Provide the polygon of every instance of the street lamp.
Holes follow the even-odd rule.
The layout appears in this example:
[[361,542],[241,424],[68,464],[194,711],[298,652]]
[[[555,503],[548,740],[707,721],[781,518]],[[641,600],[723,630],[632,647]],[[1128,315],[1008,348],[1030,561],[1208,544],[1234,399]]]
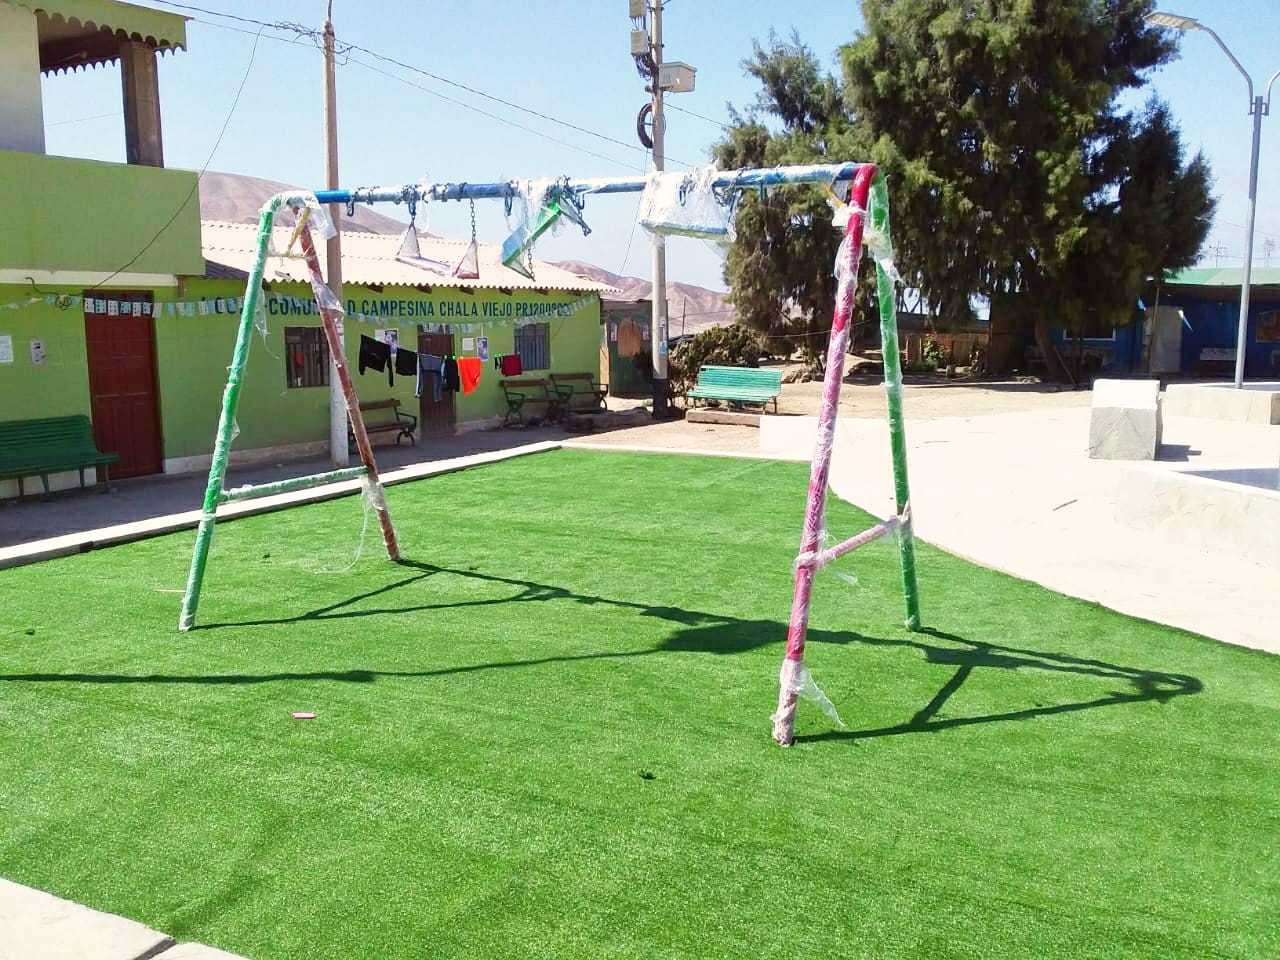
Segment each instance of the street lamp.
[[1245,243],[1234,385],[1238,389],[1243,387],[1244,364],[1246,351],[1257,184],[1257,176],[1260,144],[1261,118],[1269,114],[1271,86],[1280,74],[1280,69],[1273,74],[1267,83],[1265,96],[1255,96],[1252,79],[1218,35],[1211,29],[1194,18],[1156,11],[1146,16],[1146,21],[1155,26],[1183,31],[1200,30],[1210,35],[1245,79],[1250,103],[1249,111],[1253,119],[1249,182],[1249,202],[1245,230]]

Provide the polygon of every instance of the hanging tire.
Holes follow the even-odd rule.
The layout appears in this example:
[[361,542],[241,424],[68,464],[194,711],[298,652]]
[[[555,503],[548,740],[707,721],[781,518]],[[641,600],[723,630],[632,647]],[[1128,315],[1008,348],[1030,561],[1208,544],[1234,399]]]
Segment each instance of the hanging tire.
[[651,102],[645,104],[641,109],[638,115],[637,120],[636,130],[639,141],[646,149],[653,149],[654,143],[646,128],[651,119],[653,111],[653,106]]

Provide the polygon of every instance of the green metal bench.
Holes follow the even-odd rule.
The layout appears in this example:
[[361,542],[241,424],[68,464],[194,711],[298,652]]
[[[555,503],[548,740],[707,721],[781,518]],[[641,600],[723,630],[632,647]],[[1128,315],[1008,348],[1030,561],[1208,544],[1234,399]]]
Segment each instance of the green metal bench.
[[708,365],[700,368],[695,386],[686,392],[686,397],[695,400],[718,400],[731,403],[759,405],[764,408],[771,400],[777,412],[777,398],[781,391],[782,371],[776,370]]
[[526,422],[525,405],[529,403],[544,403],[546,407],[546,420],[555,421],[559,419],[562,406],[568,396],[558,391],[550,379],[538,378],[536,379],[506,379],[499,381],[508,407],[502,426],[524,426]]
[[606,397],[608,393],[606,385],[597,385],[597,378],[587,371],[579,373],[553,373],[550,378],[557,393],[561,396],[563,409],[570,410],[574,409],[574,401],[580,398],[585,402],[578,404],[578,410],[607,411]]
[[0,479],[18,479],[19,499],[25,495],[24,478],[39,475],[42,480],[45,497],[49,496],[48,474],[74,470],[79,470],[81,488],[85,486],[84,470],[89,467],[105,467],[107,489],[110,489],[109,465],[118,461],[118,454],[100,452],[95,444],[91,422],[85,415],[72,416],[0,422]]

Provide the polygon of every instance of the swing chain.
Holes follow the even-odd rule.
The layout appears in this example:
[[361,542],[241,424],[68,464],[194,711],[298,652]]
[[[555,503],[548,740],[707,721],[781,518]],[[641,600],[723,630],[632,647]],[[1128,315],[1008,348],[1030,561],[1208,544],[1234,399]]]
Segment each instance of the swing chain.
[[476,216],[475,204],[473,198],[469,198],[470,211],[471,238],[473,243],[477,239]]

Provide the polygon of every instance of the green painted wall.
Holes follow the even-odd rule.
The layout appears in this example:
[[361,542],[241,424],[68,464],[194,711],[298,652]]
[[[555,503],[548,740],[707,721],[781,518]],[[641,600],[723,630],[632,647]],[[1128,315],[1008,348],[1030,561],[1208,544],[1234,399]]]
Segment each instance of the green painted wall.
[[[56,306],[39,303],[13,310],[0,310],[0,336],[12,337],[14,363],[0,363],[0,420],[25,419],[90,413],[84,319],[81,308],[60,309]],[[0,285],[0,304],[22,302],[31,296],[31,287]],[[43,340],[46,357],[43,365],[32,365],[29,345],[32,339]],[[82,290],[58,289],[46,292],[80,294]]]
[[[200,456],[210,453],[238,318],[213,314],[201,317],[161,317],[157,323],[158,359],[166,458]],[[285,315],[281,304],[273,315],[269,310],[267,343],[255,332],[242,391],[235,450],[321,440],[328,438],[328,389],[323,387],[288,388],[285,380],[284,333],[285,326],[319,326],[318,314]],[[569,304],[581,297],[575,293],[555,293],[545,296],[517,291],[511,295],[482,290],[470,295],[438,289],[429,294],[401,287],[378,290],[348,284],[343,292],[349,309],[369,313],[393,302],[398,309],[421,310],[430,303],[433,315],[420,317],[423,322],[451,322],[474,324],[474,332],[454,332],[455,351],[462,356],[462,338],[488,336],[491,361],[485,364],[478,389],[469,396],[455,395],[456,420],[460,424],[501,416],[507,409],[491,357],[513,351],[515,325],[470,315],[470,308],[517,312],[522,304]],[[599,364],[599,300],[567,317],[550,317],[552,368],[558,372],[597,371]],[[399,326],[397,320],[389,318],[377,326],[348,319],[345,336],[349,366],[361,401],[399,398],[406,412],[419,413],[413,378],[397,378],[389,387],[385,373],[358,373],[358,350],[361,331],[372,336],[375,328]],[[244,286],[231,281],[191,280],[184,285],[183,299],[242,297]],[[300,284],[273,284],[271,295],[310,300],[310,288]],[[400,327],[401,342],[416,350],[416,329],[410,325]]]
[[[239,315],[210,313],[204,316],[159,316],[154,320],[164,458],[206,457],[211,451]],[[90,413],[83,310],[39,303],[12,310],[0,310],[0,335],[13,337],[14,363],[0,365],[0,420]],[[505,414],[506,405],[491,358],[513,350],[515,328],[511,320],[523,305],[570,304],[581,298],[579,293],[534,294],[479,291],[471,295],[436,290],[431,295],[399,287],[380,291],[349,285],[344,293],[352,309],[371,312],[393,302],[400,310],[433,310],[424,322],[474,323],[474,332],[454,332],[455,351],[460,356],[463,337],[488,337],[490,357],[474,394],[454,396],[457,423],[485,421]],[[285,315],[279,305],[276,314],[268,313],[269,333],[266,342],[254,332],[237,418],[240,429],[235,450],[328,440],[328,388],[288,388],[285,382],[284,327],[320,325],[317,314]],[[568,317],[549,317],[552,370],[560,373],[599,370],[599,299]],[[384,373],[358,374],[359,336],[379,327],[348,319],[346,326],[347,353],[358,395],[363,401],[399,398],[407,412],[418,413],[414,379],[397,377],[390,387]],[[244,296],[243,286],[235,281],[187,280],[180,289],[164,288],[153,291],[156,303]],[[310,301],[310,289],[300,284],[276,284],[271,294]],[[30,295],[30,287],[0,286],[0,304],[25,301]],[[30,362],[29,340],[44,340],[47,362],[37,367]],[[457,312],[473,306],[503,314],[503,323]],[[402,342],[416,350],[416,328],[400,326]],[[41,292],[81,295],[82,288],[41,288]],[[390,318],[378,326],[399,326]],[[530,376],[551,371],[526,371]]]
[[195,174],[191,172],[0,150],[0,183],[19,185],[6,196],[5,223],[0,232],[0,268],[112,272],[128,265],[127,272],[200,275],[204,272]]

